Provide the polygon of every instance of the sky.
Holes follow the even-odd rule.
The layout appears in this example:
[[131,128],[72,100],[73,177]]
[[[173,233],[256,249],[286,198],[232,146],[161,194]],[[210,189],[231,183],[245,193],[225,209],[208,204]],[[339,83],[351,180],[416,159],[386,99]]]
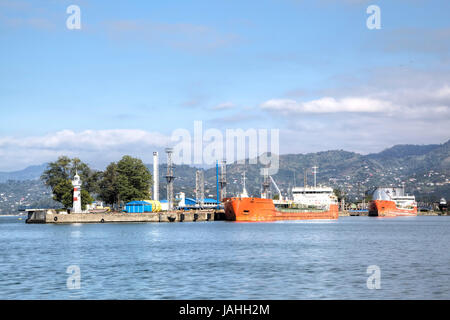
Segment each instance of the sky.
[[[54,160],[61,155],[75,156],[99,169],[129,153],[150,163],[152,152],[173,144],[172,133],[179,128],[193,132],[194,121],[201,121],[204,129],[216,129],[224,133],[227,129],[279,129],[279,153],[304,153],[340,149],[366,154],[379,151],[397,144],[445,143],[450,137],[450,1],[404,0],[373,1],[357,0],[282,0],[128,1],[50,0],[46,1],[0,0],[0,171],[11,171]],[[65,11],[71,4],[80,7],[81,29],[68,29],[66,22],[71,14]],[[369,29],[367,7],[374,4],[380,8],[381,29]]]

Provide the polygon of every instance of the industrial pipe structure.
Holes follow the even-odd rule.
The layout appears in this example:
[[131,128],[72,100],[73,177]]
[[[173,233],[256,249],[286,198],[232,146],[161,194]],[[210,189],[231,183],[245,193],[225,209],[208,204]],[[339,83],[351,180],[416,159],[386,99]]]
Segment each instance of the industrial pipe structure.
[[158,156],[158,152],[153,152],[153,200],[158,201],[159,201],[159,169]]
[[220,208],[219,193],[220,192],[219,185],[219,164],[217,159],[216,164],[216,184],[217,200],[217,210],[221,209]]
[[173,164],[172,160],[173,148],[166,148],[165,150],[167,154],[167,172],[166,176],[167,186],[167,192],[168,210],[170,211],[174,209],[173,187],[173,181],[175,178],[173,174]]

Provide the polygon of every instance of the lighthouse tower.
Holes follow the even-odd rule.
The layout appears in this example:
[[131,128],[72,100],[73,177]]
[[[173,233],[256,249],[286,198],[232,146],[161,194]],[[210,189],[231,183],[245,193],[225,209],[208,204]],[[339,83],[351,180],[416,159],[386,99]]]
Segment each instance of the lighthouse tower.
[[82,212],[81,203],[81,187],[82,183],[78,174],[77,172],[76,174],[73,180],[72,179],[72,184],[74,188],[73,197],[73,212],[76,213],[80,213]]

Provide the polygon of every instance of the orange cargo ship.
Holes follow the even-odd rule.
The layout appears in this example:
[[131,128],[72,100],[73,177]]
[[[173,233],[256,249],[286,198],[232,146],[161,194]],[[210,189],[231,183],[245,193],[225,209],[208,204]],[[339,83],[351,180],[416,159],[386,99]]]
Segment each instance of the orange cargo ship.
[[248,222],[267,221],[290,220],[330,219],[338,219],[338,208],[337,204],[330,204],[327,210],[312,210],[288,207],[276,209],[273,200],[260,198],[248,198],[234,197],[225,199],[224,200],[225,215],[227,220],[234,221]]
[[406,195],[404,193],[404,188],[393,188],[389,187],[387,188],[377,188],[373,195],[373,200],[369,204],[369,216],[387,217],[406,216],[417,216],[417,204],[414,196]]
[[[266,171],[264,175],[263,187],[263,191],[260,198],[256,197],[249,197],[245,187],[245,171],[243,178],[243,191],[241,195],[236,197],[227,198],[223,200],[226,220],[232,221],[251,222],[273,221],[284,220],[301,220],[324,219],[338,219],[338,211],[337,198],[334,194],[333,189],[329,187],[317,186],[315,178],[314,186],[307,186],[305,180],[305,187],[292,187],[292,199],[284,199],[280,190],[272,177]],[[269,179],[271,180],[278,192],[278,200],[272,200],[268,195],[268,189],[270,185]],[[315,176],[317,167],[313,167]]]

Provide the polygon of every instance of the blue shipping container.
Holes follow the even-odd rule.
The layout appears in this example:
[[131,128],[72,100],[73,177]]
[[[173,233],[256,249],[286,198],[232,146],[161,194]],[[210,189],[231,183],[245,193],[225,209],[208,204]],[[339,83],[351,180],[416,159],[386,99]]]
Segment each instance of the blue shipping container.
[[152,206],[150,203],[143,201],[134,201],[127,203],[125,206],[125,211],[128,213],[137,213],[152,212]]

